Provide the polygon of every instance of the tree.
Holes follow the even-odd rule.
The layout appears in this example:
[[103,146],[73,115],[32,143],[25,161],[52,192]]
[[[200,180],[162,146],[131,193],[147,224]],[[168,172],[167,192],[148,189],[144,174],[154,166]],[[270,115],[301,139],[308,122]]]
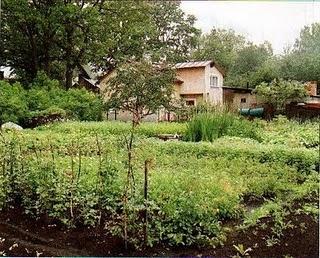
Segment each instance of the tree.
[[209,34],[204,35],[200,38],[198,47],[194,51],[192,54],[192,58],[196,60],[214,60],[227,72],[235,62],[239,52],[244,46],[246,41],[244,37],[241,35],[236,34],[234,30],[228,29],[230,30],[213,28]]
[[300,37],[296,40],[295,44],[292,49],[289,49],[286,54],[282,56],[281,63],[281,74],[283,78],[305,81],[316,81],[320,82],[320,43],[320,23],[315,23],[309,26],[305,26],[300,33]]
[[246,46],[239,50],[237,57],[231,67],[227,76],[226,80],[226,84],[231,86],[254,87],[258,84],[264,81],[267,74],[266,73],[270,74],[266,77],[274,76],[269,71],[275,68],[270,66],[275,64],[274,60],[272,60],[273,56],[273,53],[271,45],[268,41],[263,43],[264,44],[256,45],[250,42]]
[[90,63],[95,68],[101,70],[109,70],[128,60],[138,60],[149,56],[153,60],[167,60],[173,62],[180,60],[185,60],[188,52],[195,44],[199,30],[193,27],[195,18],[184,14],[180,7],[180,1],[115,1],[93,0],[4,0],[3,11],[3,26],[1,46],[3,50],[0,55],[0,65],[6,65],[12,67],[17,74],[26,81],[25,86],[34,79],[39,71],[43,70],[50,78],[62,80],[67,89],[71,87],[75,69],[78,65]]
[[256,87],[255,92],[257,95],[257,97],[265,103],[272,105],[274,109],[283,109],[285,105],[291,102],[296,102],[303,101],[307,96],[307,92],[303,84],[299,82],[295,81],[288,81],[282,79],[278,80],[274,80],[270,83],[262,83]]
[[156,66],[146,61],[142,61],[138,62],[133,62],[119,67],[116,71],[116,75],[108,81],[105,93],[107,97],[107,104],[108,108],[116,108],[131,112],[133,116],[132,122],[134,126],[138,125],[142,118],[157,111],[160,108],[169,108],[172,99],[173,91],[173,84],[175,77],[173,70],[169,66],[160,65]]
[[120,64],[132,59],[137,60],[143,58],[148,48],[148,40],[154,35],[155,27],[153,24],[151,17],[151,6],[148,2],[142,1],[105,1],[100,11],[101,14],[102,24],[99,30],[103,45],[96,49],[93,58],[89,61],[96,67],[101,70],[111,70],[115,68]]
[[99,5],[100,1],[85,0],[81,1],[69,0],[35,0],[31,1],[25,0],[5,0],[3,8],[3,41],[4,55],[2,59],[2,64],[11,66],[19,76],[20,75],[29,82],[33,80],[39,71],[43,70],[52,77],[57,72],[63,72],[56,77],[64,79],[66,88],[70,88],[72,84],[73,71],[78,64],[84,63],[88,62],[95,50],[102,45],[100,38],[99,29],[101,25],[99,17]]
[[151,17],[155,31],[149,42],[149,54],[152,56],[154,61],[164,60],[174,63],[187,60],[190,52],[197,44],[197,39],[200,35],[200,30],[195,28],[194,25],[196,18],[192,15],[186,15],[180,8],[181,1],[161,1],[158,0],[150,2],[151,6]]

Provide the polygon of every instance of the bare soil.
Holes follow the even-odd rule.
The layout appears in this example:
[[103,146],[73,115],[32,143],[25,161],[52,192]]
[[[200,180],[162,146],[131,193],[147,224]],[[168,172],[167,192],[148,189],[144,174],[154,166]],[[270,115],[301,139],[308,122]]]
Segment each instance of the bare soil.
[[176,256],[190,256],[231,257],[237,254],[237,252],[233,245],[237,245],[241,244],[246,248],[253,249],[249,253],[251,257],[314,257],[319,257],[319,224],[312,216],[304,214],[294,215],[290,215],[285,219],[290,222],[295,227],[284,230],[279,242],[271,246],[267,246],[267,240],[271,235],[271,228],[274,222],[269,218],[265,218],[261,222],[268,226],[263,228],[258,225],[243,232],[234,228],[227,234],[227,239],[224,245],[216,248],[208,247],[177,247],[173,248],[166,245],[161,245],[139,251],[131,249],[125,251],[123,241],[116,237],[111,236],[103,227],[92,228],[84,227],[80,227],[73,229],[68,229],[54,221],[43,218],[36,220],[24,214],[20,208],[14,208],[0,212],[0,255],[13,256]]

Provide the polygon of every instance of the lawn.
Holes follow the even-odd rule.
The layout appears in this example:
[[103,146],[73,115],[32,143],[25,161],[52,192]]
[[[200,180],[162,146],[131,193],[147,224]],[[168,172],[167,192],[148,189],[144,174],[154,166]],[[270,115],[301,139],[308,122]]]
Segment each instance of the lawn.
[[[209,142],[162,141],[157,138],[157,134],[186,134],[188,127],[186,123],[144,123],[137,129],[133,144],[132,161],[128,160],[126,144],[131,124],[118,122],[63,122],[19,132],[0,132],[0,206],[4,217],[13,210],[21,212],[30,221],[35,220],[50,231],[52,224],[56,225],[55,230],[74,232],[85,227],[88,236],[99,228],[102,239],[120,239],[121,245],[126,238],[130,251],[113,250],[111,244],[98,251],[99,246],[96,241],[97,250],[88,250],[90,255],[142,254],[148,250],[155,255],[179,255],[178,250],[188,250],[189,254],[196,255],[200,247],[208,255],[261,255],[279,249],[282,255],[296,255],[285,247],[284,240],[291,231],[300,232],[318,224],[319,123],[315,122],[298,123],[281,117],[272,122],[258,121],[253,122],[256,129],[254,140],[243,134],[235,136],[234,132]],[[148,169],[148,200],[144,196],[145,182],[144,171]],[[302,234],[306,241],[317,241],[317,235],[313,239]],[[15,255],[14,250],[4,249],[6,255]],[[48,255],[52,255],[48,249],[42,251]],[[133,170],[128,178],[128,168]],[[148,223],[145,223],[146,210]],[[72,244],[75,249],[80,247]]]

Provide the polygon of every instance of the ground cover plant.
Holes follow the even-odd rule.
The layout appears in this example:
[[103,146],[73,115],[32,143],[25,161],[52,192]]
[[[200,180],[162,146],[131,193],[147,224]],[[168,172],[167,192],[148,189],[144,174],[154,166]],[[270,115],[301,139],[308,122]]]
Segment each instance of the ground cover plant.
[[[255,139],[232,136],[223,136],[211,142],[164,142],[154,137],[162,133],[184,134],[188,130],[186,124],[176,123],[144,123],[138,128],[133,145],[131,165],[133,172],[132,177],[128,178],[128,161],[124,136],[130,132],[131,123],[95,122],[86,123],[76,122],[58,123],[20,132],[5,131],[0,134],[0,206],[3,211],[10,210],[10,206],[19,206],[30,218],[45,219],[48,224],[57,223],[66,228],[77,228],[83,225],[93,228],[100,227],[105,229],[104,234],[111,234],[122,239],[126,238],[130,247],[144,250],[145,246],[209,246],[217,248],[228,241],[230,230],[236,232],[251,232],[253,227],[270,228],[270,232],[265,235],[265,246],[272,248],[280,243],[286,231],[293,227],[293,223],[288,221],[288,217],[305,215],[317,220],[318,208],[317,204],[319,159],[318,155],[316,123],[311,122],[300,124],[282,118],[266,124],[260,121],[257,133],[260,137],[259,141]],[[292,144],[292,138],[282,139],[276,128],[283,128],[287,125],[289,133],[300,137],[298,142]],[[259,253],[259,248],[246,244],[240,249],[242,243],[237,242],[232,254],[251,248],[253,252]],[[144,195],[145,187],[145,171],[147,167],[148,173],[147,200]],[[271,142],[272,135],[281,139]],[[124,195],[126,188],[129,194]],[[231,229],[229,223],[234,223]]]

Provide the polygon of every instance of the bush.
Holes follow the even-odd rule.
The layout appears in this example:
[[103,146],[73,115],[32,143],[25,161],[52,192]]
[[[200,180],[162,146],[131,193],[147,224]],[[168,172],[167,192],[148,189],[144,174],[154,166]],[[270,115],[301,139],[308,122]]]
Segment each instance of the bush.
[[22,123],[27,113],[28,108],[25,95],[25,91],[19,83],[15,83],[12,85],[4,81],[0,81],[0,124],[10,121],[16,123]]
[[245,120],[234,114],[230,112],[216,112],[212,113],[202,113],[195,116],[192,119],[188,124],[186,133],[185,138],[188,141],[193,141],[197,142],[202,141],[209,141],[211,142],[216,139],[226,135],[233,136],[237,136],[246,138],[250,138],[260,140],[257,129],[255,124],[249,121]]
[[84,89],[71,89],[67,91],[63,91],[63,95],[60,95],[59,99],[56,99],[56,105],[65,110],[66,110],[69,115],[78,120],[83,121],[102,121],[103,106],[103,102],[101,98],[93,93],[88,91]]
[[64,120],[67,116],[65,110],[56,107],[52,107],[42,111],[38,111],[30,112],[28,116],[30,116],[29,117],[25,123],[25,126],[29,128],[33,128],[41,125],[56,121],[60,121]]
[[279,109],[283,109],[285,105],[291,102],[297,102],[305,100],[307,96],[307,92],[302,83],[295,81],[287,81],[282,79],[278,80],[274,79],[271,83],[263,83],[257,86],[255,90],[258,98],[265,103],[271,104],[274,108]]
[[50,80],[44,73],[39,73],[37,77],[32,84],[29,85],[30,90],[25,90],[18,82],[12,85],[6,82],[0,81],[0,123],[8,122],[9,121],[32,127],[45,123],[45,121],[51,122],[49,121],[59,120],[67,116],[72,119],[89,121],[92,120],[97,121],[102,120],[102,116],[104,108],[102,99],[97,95],[84,89],[71,89],[67,91],[60,87],[59,82],[55,80]]
[[28,104],[31,111],[42,111],[54,106],[62,109],[66,111],[69,117],[77,120],[86,121],[90,121],[92,120],[97,121],[102,120],[103,102],[101,98],[95,94],[84,89],[71,89],[67,91],[61,88],[58,81],[49,79],[45,74],[39,73],[37,77],[34,81],[30,86],[31,89],[28,92]]

